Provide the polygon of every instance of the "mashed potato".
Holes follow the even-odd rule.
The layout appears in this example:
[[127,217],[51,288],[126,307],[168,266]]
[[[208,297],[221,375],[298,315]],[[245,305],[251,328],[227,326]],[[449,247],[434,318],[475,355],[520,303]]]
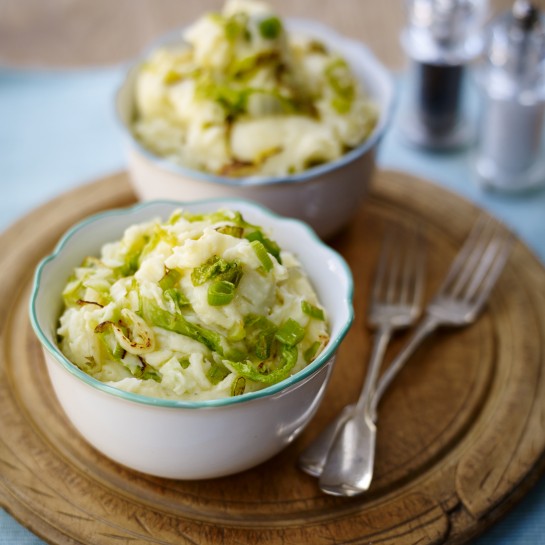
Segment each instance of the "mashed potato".
[[254,0],[229,0],[221,13],[206,14],[185,31],[181,45],[159,48],[142,64],[136,82],[134,135],[152,152],[188,167],[228,176],[286,175],[299,172],[316,165],[334,160],[361,143],[370,135],[377,121],[377,110],[364,93],[346,61],[314,38],[288,35],[282,22],[265,3]]
[[120,241],[104,245],[100,257],[89,257],[75,270],[63,292],[65,307],[58,330],[60,348],[67,358],[81,369],[99,380],[124,390],[161,398],[185,400],[217,399],[257,390],[280,381],[303,368],[319,354],[329,339],[327,318],[308,279],[293,254],[281,250],[260,227],[247,223],[238,212],[224,210],[199,216],[179,209],[166,223],[156,220],[128,228]]

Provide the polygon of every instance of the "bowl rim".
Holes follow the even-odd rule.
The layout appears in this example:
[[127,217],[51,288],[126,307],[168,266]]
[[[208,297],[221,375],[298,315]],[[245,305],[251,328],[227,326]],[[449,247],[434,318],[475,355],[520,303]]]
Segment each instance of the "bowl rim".
[[121,96],[129,82],[130,76],[146,59],[153,50],[168,42],[177,35],[181,42],[183,27],[165,33],[147,47],[128,65],[123,78],[115,94],[115,120],[122,133],[131,146],[149,161],[166,171],[185,177],[207,182],[234,187],[254,187],[276,185],[288,183],[303,183],[338,170],[355,161],[377,145],[384,135],[393,117],[396,99],[394,80],[392,74],[367,46],[363,42],[345,36],[321,22],[310,19],[285,17],[284,20],[287,26],[294,29],[301,26],[320,36],[325,36],[341,49],[349,47],[358,48],[365,58],[375,64],[382,73],[382,77],[388,85],[388,97],[385,108],[380,112],[379,119],[370,136],[357,146],[336,159],[294,174],[285,176],[253,176],[238,178],[219,175],[191,168],[164,157],[155,154],[137,140],[130,127],[124,121],[120,111]]
[[[132,206],[108,210],[91,215],[72,226],[60,239],[52,252],[41,260],[35,270],[29,304],[29,314],[32,327],[41,344],[62,368],[92,388],[128,401],[158,407],[192,409],[210,408],[228,406],[255,401],[281,393],[295,386],[320,370],[336,353],[342,341],[348,332],[354,320],[354,309],[353,305],[354,283],[350,267],[339,253],[323,242],[309,225],[297,219],[284,217],[253,201],[241,198],[219,198],[200,199],[196,201],[154,200],[136,203]],[[272,223],[296,223],[305,230],[312,241],[322,247],[339,265],[346,279],[346,290],[342,300],[347,316],[336,337],[330,339],[329,343],[317,358],[298,372],[277,383],[259,390],[238,396],[194,401],[157,398],[123,390],[100,381],[83,371],[69,360],[44,332],[37,316],[37,300],[45,267],[59,257],[69,240],[78,232],[89,227],[98,221],[102,221],[114,216],[129,216],[145,208],[160,205],[167,205],[180,208],[187,207],[195,208],[203,205],[214,204],[226,206],[230,204],[235,207],[238,202],[247,207],[254,208],[272,219]]]

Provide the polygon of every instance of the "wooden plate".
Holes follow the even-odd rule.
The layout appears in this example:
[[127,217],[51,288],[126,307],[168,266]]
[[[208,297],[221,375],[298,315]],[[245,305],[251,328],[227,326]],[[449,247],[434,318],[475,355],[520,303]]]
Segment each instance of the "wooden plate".
[[[269,462],[239,475],[215,480],[188,482],[158,479],[130,471],[104,458],[80,438],[64,416],[52,392],[38,344],[29,324],[27,309],[33,268],[71,224],[93,212],[132,203],[135,198],[123,173],[74,190],[41,207],[17,223],[1,237],[0,324],[1,339],[0,378],[0,503],[29,529],[53,544],[159,543],[250,544],[258,542],[313,545],[349,543],[418,544],[466,542],[496,520],[524,494],[543,471],[545,444],[545,384],[543,344],[545,336],[545,273],[538,260],[519,242],[486,310],[476,324],[465,329],[442,331],[423,347],[401,373],[381,403],[375,482],[367,495],[348,500],[321,495],[316,480],[296,469],[297,455],[344,404],[355,399],[363,379],[370,338],[364,319],[369,284],[385,226],[394,223],[422,227],[429,247],[428,297],[437,285],[479,211],[464,200],[433,185],[398,173],[377,173],[371,195],[352,224],[331,242],[345,257],[354,271],[356,320],[343,346],[324,402],[309,428],[288,448]],[[395,338],[389,356],[398,349],[404,337]]]

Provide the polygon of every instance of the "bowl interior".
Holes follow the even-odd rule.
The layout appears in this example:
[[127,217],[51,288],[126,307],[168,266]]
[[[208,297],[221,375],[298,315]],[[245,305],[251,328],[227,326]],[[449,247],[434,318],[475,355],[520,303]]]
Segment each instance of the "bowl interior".
[[[130,208],[105,212],[88,218],[71,229],[59,242],[53,254],[42,261],[36,272],[30,307],[31,322],[38,337],[46,349],[69,371],[95,387],[144,403],[167,406],[209,406],[222,405],[271,394],[299,381],[319,369],[334,353],[347,332],[353,320],[352,296],[353,292],[353,282],[351,272],[343,258],[323,243],[311,229],[302,222],[277,216],[266,209],[250,202],[238,199],[211,199],[186,203],[155,201],[140,204]],[[62,308],[62,291],[73,269],[88,255],[98,255],[103,244],[120,238],[129,225],[159,217],[165,221],[175,209],[180,207],[195,212],[211,212],[223,208],[241,211],[246,221],[271,228],[272,236],[283,249],[290,250],[297,256],[312,282],[320,300],[328,312],[331,337],[330,342],[318,358],[297,374],[276,385],[235,398],[196,402],[184,402],[151,398],[122,391],[108,386],[81,371],[67,360],[56,346],[56,331]]]

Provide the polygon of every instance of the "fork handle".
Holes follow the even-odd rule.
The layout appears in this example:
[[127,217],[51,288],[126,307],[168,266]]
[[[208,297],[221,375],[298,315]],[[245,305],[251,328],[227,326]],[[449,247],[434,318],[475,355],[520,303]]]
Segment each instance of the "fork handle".
[[368,411],[371,401],[374,396],[378,375],[384,358],[385,352],[392,335],[392,331],[391,327],[385,326],[381,326],[375,335],[371,354],[365,379],[364,385],[362,389],[356,405],[355,412]]
[[377,408],[381,398],[393,380],[407,361],[413,354],[420,345],[441,323],[439,319],[433,315],[427,314],[417,327],[412,336],[384,373],[377,385],[372,398],[369,404],[369,414],[373,422],[376,422],[377,414]]
[[340,431],[348,420],[353,417],[355,413],[363,415],[368,413],[369,406],[375,387],[376,382],[385,351],[392,334],[391,327],[381,327],[374,336],[373,345],[363,388],[358,399],[357,404],[348,406],[340,413],[334,419],[301,454],[299,460],[299,467],[308,474],[315,476],[321,475],[330,451]]

